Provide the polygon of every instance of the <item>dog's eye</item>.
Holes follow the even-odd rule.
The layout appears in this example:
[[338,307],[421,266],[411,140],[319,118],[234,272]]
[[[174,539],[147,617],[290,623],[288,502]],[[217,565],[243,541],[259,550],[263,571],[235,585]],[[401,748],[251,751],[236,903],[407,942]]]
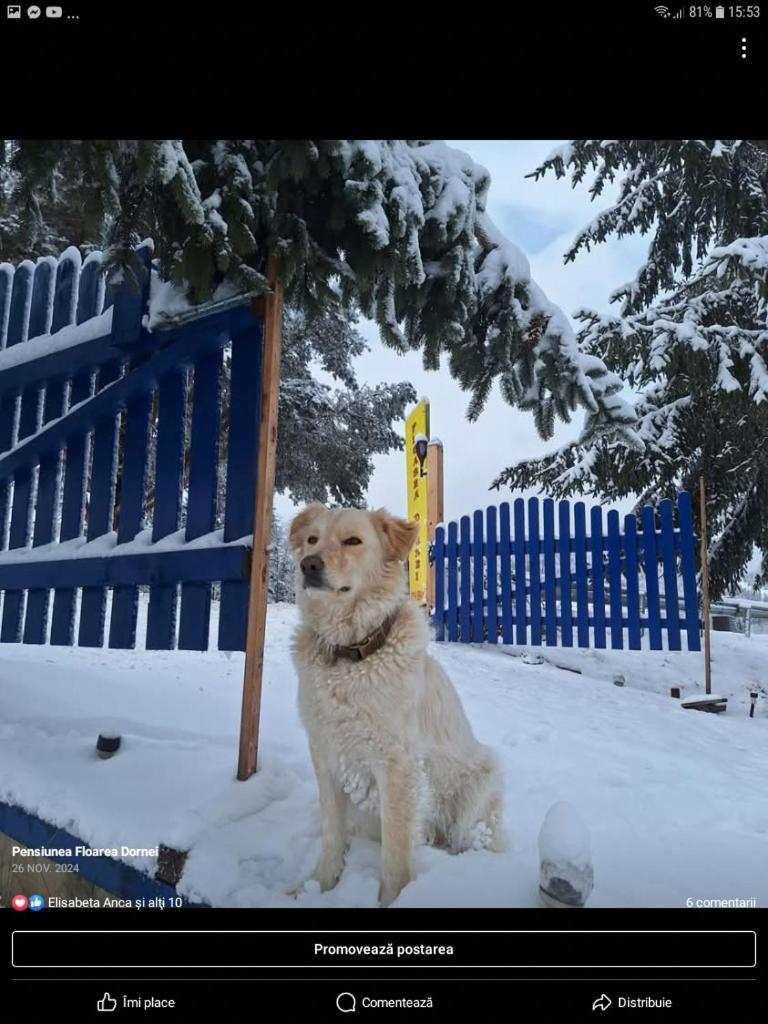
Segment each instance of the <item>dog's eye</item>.
[[359,545],[363,543],[359,538],[355,537],[349,537],[343,541],[343,545]]
[[310,544],[316,544],[318,539],[316,536],[311,536],[307,538],[307,542]]

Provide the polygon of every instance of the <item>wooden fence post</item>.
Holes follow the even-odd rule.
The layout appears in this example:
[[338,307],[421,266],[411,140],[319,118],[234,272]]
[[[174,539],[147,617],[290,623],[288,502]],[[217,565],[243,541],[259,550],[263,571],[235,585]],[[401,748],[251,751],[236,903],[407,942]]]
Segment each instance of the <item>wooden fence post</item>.
[[270,541],[276,453],[281,352],[282,343],[283,293],[274,256],[269,256],[268,277],[271,293],[266,297],[264,320],[264,344],[262,372],[253,540],[239,751],[237,779],[248,779],[257,769],[258,737],[262,683],[269,561],[268,546]]
[[705,694],[711,694],[711,666],[710,643],[710,610],[709,587],[708,554],[707,525],[705,478],[701,476],[699,481],[700,493],[701,554],[702,580],[702,607],[704,630],[705,676]]
[[[427,484],[427,515],[428,537],[429,544],[434,544],[436,526],[443,521],[444,515],[443,456],[443,445],[439,439],[429,440],[427,448],[426,466]],[[428,568],[427,595],[427,605],[430,612],[435,608],[435,566],[433,562]]]

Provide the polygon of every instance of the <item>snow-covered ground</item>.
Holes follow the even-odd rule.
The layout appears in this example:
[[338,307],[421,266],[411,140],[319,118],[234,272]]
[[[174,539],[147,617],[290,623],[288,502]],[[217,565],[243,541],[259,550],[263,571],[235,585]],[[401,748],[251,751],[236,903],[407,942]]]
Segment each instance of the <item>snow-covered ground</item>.
[[[457,856],[425,847],[417,850],[417,876],[394,906],[538,906],[538,835],[548,810],[560,800],[571,804],[588,828],[594,865],[593,907],[686,906],[686,899],[756,899],[758,907],[768,905],[768,675],[768,637],[714,633],[713,690],[729,697],[727,713],[716,715],[683,709],[668,693],[677,684],[686,698],[703,689],[703,655],[691,653],[540,649],[543,664],[527,664],[521,649],[433,643],[432,650],[452,676],[478,737],[499,750],[506,776],[507,853],[473,851]],[[354,838],[343,877],[335,890],[322,895],[313,882],[296,901],[284,892],[312,870],[319,848],[320,825],[314,777],[296,706],[296,680],[288,651],[297,611],[291,605],[269,607],[259,772],[244,784],[235,780],[243,658],[222,653],[118,651],[3,645],[0,649],[0,799],[16,803],[100,847],[153,847],[160,842],[191,851],[179,890],[188,897],[221,906],[352,907],[377,905],[379,845]],[[103,762],[94,755],[95,737],[109,725],[118,728],[124,741],[117,756]],[[754,720],[748,718],[747,686],[763,685]],[[153,870],[151,859],[125,858],[138,867]],[[625,676],[623,688],[612,683],[617,672]]]

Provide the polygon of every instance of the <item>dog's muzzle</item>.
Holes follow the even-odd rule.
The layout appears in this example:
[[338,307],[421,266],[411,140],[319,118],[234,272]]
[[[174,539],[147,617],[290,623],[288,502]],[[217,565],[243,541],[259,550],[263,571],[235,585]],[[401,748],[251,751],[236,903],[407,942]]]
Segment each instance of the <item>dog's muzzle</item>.
[[302,559],[300,566],[303,578],[303,585],[304,589],[314,588],[315,589],[331,589],[325,578],[324,571],[325,566],[322,558],[318,555],[310,555]]

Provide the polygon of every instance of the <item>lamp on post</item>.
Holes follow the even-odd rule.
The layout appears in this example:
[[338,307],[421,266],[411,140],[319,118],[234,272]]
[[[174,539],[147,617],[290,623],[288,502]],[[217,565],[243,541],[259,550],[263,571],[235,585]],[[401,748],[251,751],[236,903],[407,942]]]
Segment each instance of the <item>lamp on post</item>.
[[416,434],[414,440],[414,447],[416,455],[419,461],[420,469],[420,476],[423,477],[427,475],[424,466],[427,455],[428,443],[428,438],[423,434]]
[[749,717],[753,719],[756,704],[758,697],[758,692],[754,690],[749,691],[750,707]]

